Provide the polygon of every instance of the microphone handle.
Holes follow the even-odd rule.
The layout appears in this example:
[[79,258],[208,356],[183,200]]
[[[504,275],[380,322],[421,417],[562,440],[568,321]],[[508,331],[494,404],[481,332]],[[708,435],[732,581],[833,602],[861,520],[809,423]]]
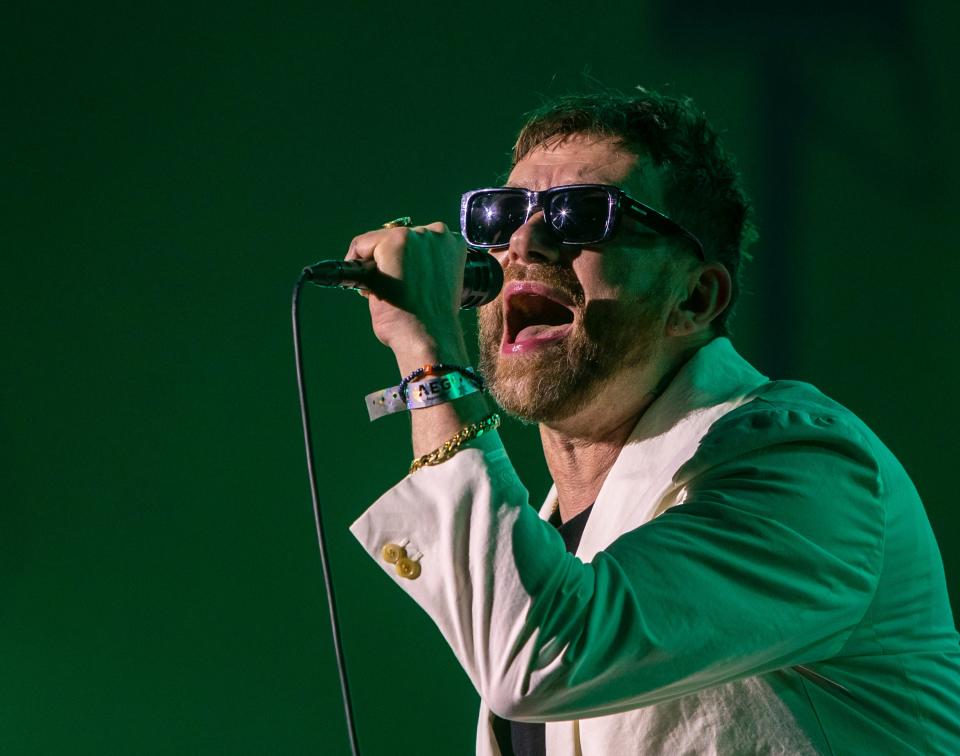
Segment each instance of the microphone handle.
[[[473,308],[487,303],[496,297],[503,285],[503,271],[498,261],[487,253],[471,249],[468,252],[464,270],[463,290],[461,296],[461,309]],[[376,263],[371,260],[325,260],[304,268],[304,273],[310,282],[321,287],[332,287],[348,289],[366,289],[365,282],[376,269]]]
[[366,289],[367,288],[363,283],[376,267],[374,260],[323,260],[303,269],[310,282],[318,286],[327,287]]

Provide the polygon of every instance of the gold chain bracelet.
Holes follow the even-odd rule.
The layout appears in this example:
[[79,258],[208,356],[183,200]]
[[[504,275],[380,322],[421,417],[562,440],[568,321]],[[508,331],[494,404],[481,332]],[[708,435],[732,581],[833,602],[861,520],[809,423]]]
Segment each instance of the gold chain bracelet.
[[466,442],[482,435],[486,432],[497,429],[500,424],[500,417],[498,413],[494,412],[480,420],[465,427],[435,450],[412,461],[409,470],[410,474],[425,466],[438,464],[449,459],[455,455]]

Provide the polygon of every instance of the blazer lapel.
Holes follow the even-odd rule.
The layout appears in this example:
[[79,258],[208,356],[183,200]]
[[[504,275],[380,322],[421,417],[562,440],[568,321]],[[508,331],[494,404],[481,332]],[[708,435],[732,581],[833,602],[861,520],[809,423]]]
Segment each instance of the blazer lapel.
[[[641,417],[605,480],[587,523],[576,554],[584,561],[588,561],[622,534],[642,525],[682,498],[673,475],[695,452],[701,439],[717,419],[749,400],[750,394],[767,380],[737,353],[728,339],[721,337],[704,346],[686,363],[661,396],[656,399]],[[553,486],[540,512],[541,518],[548,519],[556,504],[556,490]]]

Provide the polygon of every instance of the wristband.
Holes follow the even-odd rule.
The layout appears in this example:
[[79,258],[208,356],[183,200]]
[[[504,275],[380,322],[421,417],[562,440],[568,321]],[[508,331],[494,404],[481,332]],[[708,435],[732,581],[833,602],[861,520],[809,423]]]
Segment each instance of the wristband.
[[476,386],[479,390],[483,391],[485,387],[482,377],[475,372],[473,368],[469,367],[464,367],[453,364],[437,363],[435,364],[428,364],[414,370],[401,381],[399,387],[401,398],[405,399],[405,394],[408,384],[415,380],[420,378],[425,375],[434,375],[443,374],[454,372],[458,373],[467,379]]
[[395,386],[368,394],[365,399],[369,417],[371,422],[384,416],[398,412],[429,407],[454,400],[481,391],[476,384],[461,373],[453,372],[440,375],[428,375],[420,380],[404,382]]

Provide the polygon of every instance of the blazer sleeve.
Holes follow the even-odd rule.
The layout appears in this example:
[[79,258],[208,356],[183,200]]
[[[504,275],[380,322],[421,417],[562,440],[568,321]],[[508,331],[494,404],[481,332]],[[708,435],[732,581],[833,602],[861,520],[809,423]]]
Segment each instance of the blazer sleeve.
[[[554,721],[610,714],[681,696],[742,677],[828,658],[838,653],[867,610],[879,579],[884,531],[881,478],[877,463],[856,428],[835,417],[822,417],[757,403],[718,420],[674,480],[688,492],[684,501],[643,526],[624,534],[587,564],[567,553],[558,533],[536,515],[496,433],[441,465],[417,471],[385,494],[350,528],[365,548],[434,620],[484,701],[498,716],[521,721]],[[404,580],[380,554],[384,544],[401,542],[422,567],[418,578]]]

